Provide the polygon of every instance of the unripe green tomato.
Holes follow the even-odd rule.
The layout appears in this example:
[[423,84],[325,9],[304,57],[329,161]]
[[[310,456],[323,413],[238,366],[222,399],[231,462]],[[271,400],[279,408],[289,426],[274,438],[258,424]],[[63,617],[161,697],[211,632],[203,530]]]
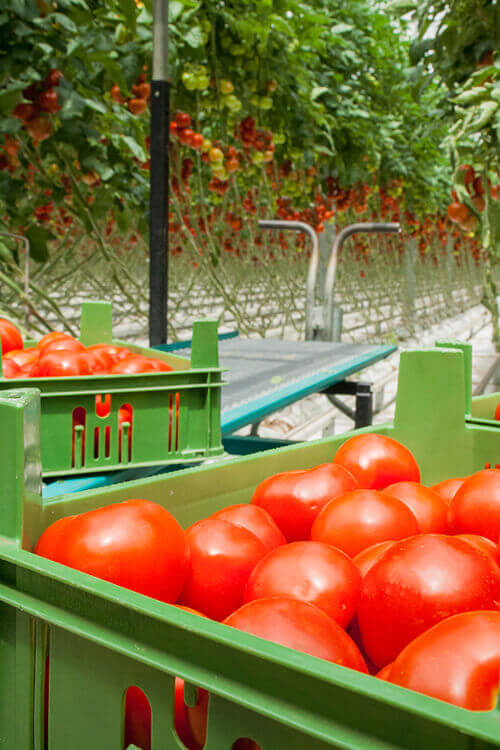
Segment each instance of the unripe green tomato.
[[258,108],[260,105],[260,97],[257,95],[259,94],[253,94],[250,99],[250,103],[254,106]]
[[270,97],[264,96],[265,97],[260,97],[260,101],[259,104],[260,108],[264,110],[268,110],[272,108],[273,104],[272,100]]
[[228,174],[226,170],[222,167],[223,168],[213,168],[212,171],[213,176],[217,178],[222,181],[226,181],[228,178]]
[[261,152],[257,151],[253,153],[251,158],[253,163],[256,165],[261,165],[264,161],[264,154]]
[[190,72],[182,72],[181,78],[184,85],[188,90],[195,90],[197,86],[196,85],[196,77]]
[[268,93],[272,94],[273,93],[277,90],[278,86],[278,82],[274,80],[270,80],[267,85],[267,89]]
[[286,138],[285,134],[281,133],[275,133],[273,136],[273,142],[277,145],[283,144],[286,142]]
[[207,75],[201,75],[197,77],[197,89],[202,90],[204,90],[208,88],[210,84],[210,81]]
[[231,94],[227,97],[225,97],[226,99],[226,105],[229,109],[231,112],[235,112],[239,111],[242,107],[241,101],[235,96]]
[[219,85],[220,92],[224,95],[229,95],[233,93],[234,91],[234,86],[232,82],[227,80],[220,80]]
[[203,153],[207,153],[211,150],[212,146],[212,144],[211,140],[207,139],[205,139],[205,140],[202,146],[201,145],[201,150]]

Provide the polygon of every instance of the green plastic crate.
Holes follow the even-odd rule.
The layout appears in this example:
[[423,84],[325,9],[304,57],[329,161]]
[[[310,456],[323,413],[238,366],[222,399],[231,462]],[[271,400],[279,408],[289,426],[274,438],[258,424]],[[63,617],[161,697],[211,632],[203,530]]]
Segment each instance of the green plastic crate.
[[[248,502],[258,482],[278,471],[308,467],[331,460],[338,446],[353,433],[308,444],[300,444],[222,463],[42,502],[39,491],[38,400],[34,391],[4,394],[0,408],[0,458],[2,469],[0,488],[0,746],[17,750],[42,750],[44,726],[43,698],[46,663],[49,669],[48,750],[123,750],[123,710],[126,688],[136,684],[148,695],[152,710],[152,750],[178,750],[182,747],[173,730],[174,674],[188,682],[187,701],[197,685],[210,691],[207,750],[230,750],[238,738],[251,737],[265,750],[323,750],[328,747],[355,750],[482,750],[500,746],[500,711],[470,712],[217,624],[38,557],[30,552],[40,532],[58,518],[138,496],[167,506],[184,526],[230,503]],[[401,357],[395,424],[367,428],[402,440],[417,455],[425,484],[471,472],[500,459],[500,431],[485,426],[465,424],[465,390],[463,356],[461,351],[437,349],[403,353]]]
[[444,341],[442,342],[437,342],[436,346],[461,350],[464,355],[464,366],[466,390],[466,418],[469,423],[482,424],[493,427],[500,428],[500,421],[495,420],[495,411],[500,401],[500,392],[472,397],[472,345],[456,341]]
[[[194,462],[223,454],[220,424],[220,398],[222,375],[218,360],[217,322],[208,321],[194,322],[191,361],[175,355],[128,344],[112,338],[112,311],[110,303],[91,302],[82,304],[80,340],[87,346],[100,343],[125,346],[132,351],[166,361],[174,371],[133,375],[102,375],[8,380],[2,377],[0,356],[0,392],[13,387],[38,388],[41,394],[42,422],[41,426],[42,468],[44,477],[104,472],[126,468]],[[119,427],[118,412],[124,404],[132,408],[132,420]],[[96,396],[109,406],[109,415],[101,417],[96,412]]]

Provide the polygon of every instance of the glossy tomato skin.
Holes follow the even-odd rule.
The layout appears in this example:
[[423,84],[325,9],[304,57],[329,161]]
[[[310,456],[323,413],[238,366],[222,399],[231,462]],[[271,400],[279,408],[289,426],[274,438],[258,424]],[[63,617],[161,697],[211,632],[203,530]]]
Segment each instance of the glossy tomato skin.
[[254,492],[251,502],[269,512],[288,542],[308,540],[312,524],[320,511],[332,498],[356,488],[357,483],[353,476],[342,467],[329,463],[303,471],[293,471],[276,474],[263,481]]
[[142,690],[136,686],[131,686],[127,691],[125,701],[124,742],[124,746],[134,745],[144,750],[151,750],[151,708],[148,699]]
[[13,350],[23,350],[23,341],[22,336],[18,328],[10,321],[4,318],[0,318],[0,342],[2,354],[4,355]]
[[46,334],[41,338],[37,344],[37,348],[41,351],[50,343],[55,340],[59,338],[66,338],[67,334],[60,332],[51,332]]
[[362,578],[364,578],[368,572],[379,559],[383,556],[386,551],[392,547],[395,543],[394,541],[383,541],[375,544],[365,549],[354,557],[352,560],[357,567],[361,574]]
[[14,360],[4,359],[2,362],[2,376],[9,379],[22,377],[22,371],[20,367]]
[[498,696],[500,676],[500,611],[474,611],[455,615],[437,624],[408,644],[395,660],[386,679],[393,683],[470,710],[487,711],[495,707]]
[[233,524],[247,529],[259,538],[269,552],[279,546],[286,544],[286,539],[268,512],[259,506],[250,504],[240,504],[227,507],[213,514],[210,518],[227,521]]
[[244,605],[224,620],[224,624],[287,647],[366,673],[367,669],[358,648],[344,630],[321,610],[312,604],[283,597],[273,597],[266,599],[259,599]]
[[76,516],[74,515],[70,515],[53,522],[44,532],[40,537],[35,547],[34,552],[39,555],[51,559],[51,555],[57,547],[65,531],[68,526]]
[[205,519],[194,524],[185,532],[190,552],[190,567],[180,601],[183,604],[199,611],[215,620],[222,620],[241,605],[244,589],[254,567],[266,553],[266,547],[255,535],[246,529],[222,520],[214,519]]
[[385,493],[372,490],[354,490],[330,501],[319,514],[311,529],[311,539],[337,547],[351,557],[356,556],[365,549],[379,542],[403,539],[418,534],[418,526],[414,514],[399,500]]
[[12,350],[5,358],[6,362],[10,360],[14,362],[22,369],[26,367],[32,367],[39,361],[40,352],[35,347],[22,350]]
[[496,406],[494,418],[496,420],[500,420],[500,402]]
[[380,668],[394,659],[409,642],[441,620],[460,612],[500,607],[500,568],[492,559],[462,540],[444,535],[429,534],[417,536],[398,542],[379,559],[363,579],[357,615],[364,647],[371,660]]
[[460,534],[455,537],[469,543],[480,551],[493,557],[493,558],[497,563],[497,546],[492,540],[482,536],[471,534]]
[[72,336],[66,335],[54,338],[46,343],[43,347],[42,351],[44,356],[51,352],[63,351],[74,352],[84,352],[86,347]]
[[500,534],[500,469],[487,469],[478,472],[467,479],[457,492],[450,505],[449,514],[449,522],[450,532],[456,534],[464,533],[480,535],[490,539],[496,543]]
[[447,529],[447,520],[448,504],[438,495],[433,490],[415,482],[400,482],[386,488],[384,492],[393,496],[400,500],[412,511],[417,521],[420,533],[446,533]]
[[84,353],[64,350],[59,350],[42,354],[39,360],[33,367],[30,375],[35,378],[40,377],[54,377],[85,376],[90,374],[88,360]]
[[358,435],[348,439],[338,450],[334,458],[334,462],[343,466],[355,476],[361,488],[370,489],[383,489],[392,484],[405,481],[420,482],[420,471],[417,463],[412,453],[402,444],[390,437],[374,433]]
[[445,480],[432,486],[431,489],[443,499],[447,504],[449,506],[459,488],[461,487],[468,477],[463,478],[453,478]]
[[157,372],[158,369],[155,363],[151,360],[141,355],[130,355],[114,364],[111,370],[111,374],[137,374],[153,372]]
[[[132,499],[75,516],[58,535],[50,526],[37,543],[35,552],[55,561],[148,596],[170,603],[177,601],[185,581],[189,562],[189,551],[183,530],[173,516],[166,510],[155,503],[139,499]],[[52,546],[47,544],[46,535],[56,535]]]
[[383,680],[387,680],[389,679],[389,675],[393,665],[393,661],[385,666],[381,669],[379,671],[376,675],[376,677]]
[[120,347],[115,345],[97,344],[98,345],[93,345],[87,348],[87,351],[96,355],[104,362],[105,362],[109,370],[116,363],[127,357],[132,356],[132,352],[124,347]]
[[342,627],[346,628],[355,613],[361,585],[361,575],[351,560],[342,552],[328,545],[316,542],[307,541],[292,543],[282,546],[265,556],[255,567],[251,574],[246,587],[243,601],[246,603],[260,598],[285,597],[308,602],[317,606]]

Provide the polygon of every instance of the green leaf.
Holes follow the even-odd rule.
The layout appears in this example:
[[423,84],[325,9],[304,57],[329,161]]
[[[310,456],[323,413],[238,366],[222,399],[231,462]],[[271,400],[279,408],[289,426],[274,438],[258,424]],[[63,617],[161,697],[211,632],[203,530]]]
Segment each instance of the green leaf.
[[315,87],[312,89],[311,96],[311,101],[314,101],[324,93],[328,92],[330,88],[323,86],[318,86],[320,87]]
[[342,34],[349,31],[351,31],[355,28],[350,24],[344,23],[340,23],[335,25],[330,29],[330,31],[333,35]]
[[121,0],[120,4],[122,9],[126,24],[131,35],[134,35],[136,31],[136,12],[137,8],[135,0]]
[[75,23],[68,16],[57,12],[53,12],[55,13],[51,13],[50,18],[52,24],[56,24],[66,31],[73,33],[77,33],[78,29]]
[[173,0],[169,4],[169,23],[174,23],[178,20],[182,13],[184,9],[183,3],[178,0]]
[[27,230],[26,235],[30,244],[30,257],[40,263],[45,262],[48,258],[49,252],[47,243],[55,237],[45,228],[39,225],[33,225]]
[[126,145],[134,157],[141,161],[145,161],[147,157],[145,151],[135,139],[129,136],[121,134],[119,136],[119,140]]
[[186,43],[191,47],[196,49],[204,44],[203,39],[203,34],[201,28],[197,26],[193,26],[187,33],[184,38]]

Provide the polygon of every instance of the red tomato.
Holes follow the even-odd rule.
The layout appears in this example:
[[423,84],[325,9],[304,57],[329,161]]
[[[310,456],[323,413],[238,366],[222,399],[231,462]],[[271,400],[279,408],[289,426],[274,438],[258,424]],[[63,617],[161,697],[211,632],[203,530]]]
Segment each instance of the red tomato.
[[111,374],[135,374],[157,372],[158,368],[153,361],[141,355],[132,354],[132,355],[122,359],[112,366]]
[[441,620],[463,611],[497,608],[500,604],[500,568],[490,557],[478,551],[462,540],[444,535],[428,534],[417,536],[397,543],[380,558],[363,580],[357,615],[364,646],[371,660],[380,668],[394,659],[407,644],[420,634]]
[[97,345],[93,345],[87,348],[87,351],[97,356],[99,360],[106,364],[107,369],[111,370],[112,366],[123,359],[132,355],[132,353],[126,348],[113,345],[99,344]]
[[292,543],[278,548],[266,555],[254,568],[247,583],[243,599],[244,603],[263,598],[277,597],[287,597],[311,603],[323,611],[345,629],[355,614],[361,583],[361,576],[355,565],[344,553],[328,545],[309,541]]
[[305,540],[309,539],[312,524],[320,511],[331,499],[357,487],[357,483],[351,474],[340,466],[328,463],[303,471],[293,471],[276,474],[263,481],[255,490],[251,502],[267,510],[283,533],[288,542]]
[[385,488],[384,493],[389,494],[400,500],[412,511],[417,521],[420,533],[446,533],[447,529],[447,516],[448,506],[445,501],[432,490],[418,483],[412,482],[400,482]]
[[496,420],[500,420],[500,402],[496,406],[494,418]]
[[148,699],[142,690],[136,686],[132,686],[127,690],[125,702],[124,741],[124,748],[133,745],[144,750],[151,750],[151,708]]
[[377,434],[368,433],[355,436],[347,440],[338,450],[334,458],[334,463],[342,465],[352,473],[358,481],[360,487],[368,489],[382,489],[394,483],[405,481],[420,482],[420,471],[413,454],[403,445],[392,438]]
[[453,478],[445,480],[432,486],[431,489],[441,497],[449,506],[457,491],[468,477],[463,478]]
[[90,374],[95,375],[105,374],[109,373],[110,367],[108,366],[106,358],[103,357],[96,353],[87,350],[83,353],[87,360],[88,365]]
[[84,353],[63,350],[61,351],[54,351],[47,353],[43,353],[40,360],[34,366],[30,376],[35,378],[39,377],[78,376],[84,376],[89,375],[89,363]]
[[207,725],[208,703],[209,695],[207,691],[203,689],[198,688],[198,698],[195,706],[188,706],[184,700],[184,681],[180,678],[175,678],[175,728],[180,739],[189,750],[201,750],[205,743],[206,739]]
[[471,534],[460,534],[455,537],[467,542],[480,551],[493,557],[494,560],[497,561],[497,546],[494,542],[487,538],[482,536]]
[[22,350],[13,350],[3,358],[5,361],[10,360],[14,362],[22,369],[26,368],[30,368],[38,362],[41,353],[35,348],[30,348]]
[[154,358],[148,358],[149,362],[151,362],[156,369],[156,371],[166,372],[173,371],[173,369],[169,364],[162,360]]
[[382,492],[371,490],[354,490],[330,501],[319,514],[311,529],[311,539],[329,544],[336,547],[352,557],[378,542],[403,539],[418,534],[418,527],[414,514],[399,500]]
[[387,680],[389,679],[389,675],[393,665],[393,661],[382,668],[376,675],[376,677],[383,680]]
[[373,566],[383,555],[386,551],[392,547],[395,543],[394,541],[384,541],[375,544],[365,549],[353,558],[353,562],[358,568],[361,574],[362,578],[364,578],[368,572]]
[[500,534],[500,469],[487,469],[478,472],[467,479],[457,492],[450,505],[449,518],[451,534],[467,533],[479,535],[490,539],[496,543]]
[[12,359],[4,359],[2,362],[2,374],[4,378],[17,378],[22,377],[22,371],[18,364]]
[[266,553],[266,547],[255,535],[246,529],[225,521],[214,519],[205,519],[194,524],[185,532],[189,547],[191,560],[190,568],[180,601],[184,604],[197,610],[216,620],[222,620],[241,605],[244,589],[251,572],[256,564]]
[[183,530],[173,516],[165,509],[155,503],[138,498],[84,513],[73,518],[56,537],[52,546],[46,542],[46,535],[54,534],[50,527],[42,534],[35,549],[36,554],[42,549],[43,556],[68,566],[140,593],[167,602],[176,601],[182,589],[186,576],[189,561],[187,544]]
[[367,669],[358,648],[344,630],[319,608],[311,604],[284,597],[273,597],[266,599],[260,599],[247,603],[224,620],[224,624],[287,647],[366,673]]
[[0,318],[0,341],[2,354],[4,355],[13,350],[23,350],[23,340],[19,329],[11,322],[3,318]]
[[61,332],[50,332],[42,337],[36,346],[41,350],[43,350],[45,346],[59,338],[65,338],[68,334]]
[[48,353],[60,351],[77,352],[81,352],[85,351],[84,345],[73,337],[68,335],[56,337],[45,343],[41,350],[42,354],[41,356],[45,357]]
[[61,539],[65,530],[76,516],[74,515],[70,515],[54,522],[43,532],[38,541],[35,548],[35,553],[41,556],[49,558]]
[[245,528],[259,538],[269,552],[282,545],[286,544],[286,539],[268,512],[259,506],[248,504],[231,505],[223,509],[210,516],[211,519],[217,519],[227,521],[237,526]]
[[388,677],[390,682],[470,710],[487,711],[495,707],[499,692],[500,670],[500,611],[476,611],[458,614],[439,623],[412,641],[395,660]]

